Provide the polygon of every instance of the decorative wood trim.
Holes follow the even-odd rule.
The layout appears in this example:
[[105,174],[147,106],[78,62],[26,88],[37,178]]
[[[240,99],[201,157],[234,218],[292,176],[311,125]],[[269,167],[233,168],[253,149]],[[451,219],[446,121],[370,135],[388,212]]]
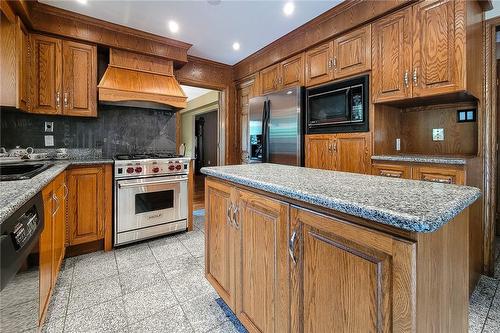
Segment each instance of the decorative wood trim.
[[383,15],[396,10],[404,6],[415,2],[416,0],[367,1],[361,0],[347,0],[329,10],[254,53],[233,66],[235,79],[240,79],[291,56],[340,34],[374,20]]

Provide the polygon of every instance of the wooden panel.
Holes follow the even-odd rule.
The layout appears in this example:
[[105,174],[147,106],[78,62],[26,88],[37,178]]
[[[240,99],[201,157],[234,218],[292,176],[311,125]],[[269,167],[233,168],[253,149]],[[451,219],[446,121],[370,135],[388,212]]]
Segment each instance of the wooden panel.
[[226,88],[232,84],[232,67],[228,65],[200,58],[192,56],[188,56],[188,63],[181,68],[175,70],[174,74],[177,80],[182,84],[190,85],[218,90],[221,90]]
[[304,53],[300,53],[300,54],[290,58],[280,63],[281,69],[280,87],[284,88],[296,86],[300,86],[304,85]]
[[[478,150],[478,126],[477,122],[469,122],[461,123],[457,122],[457,110],[464,109],[473,109],[477,108],[476,103],[458,104],[435,105],[427,107],[418,107],[405,109],[401,115],[402,138],[401,145],[402,152],[412,154],[462,155],[476,155]],[[432,141],[432,128],[444,128],[444,141]]]
[[[0,81],[0,101],[2,106],[7,106],[16,107],[17,103],[16,98],[16,83],[18,79],[16,69],[17,56],[16,47],[16,27],[14,22],[12,22],[5,16],[3,11],[1,12],[0,29],[1,44],[0,53],[0,67],[2,79]],[[12,18],[15,22],[15,17]]]
[[211,180],[206,180],[205,185],[205,205],[207,214],[205,218],[205,245],[206,249],[205,264],[205,274],[207,279],[230,308],[235,310],[235,290],[234,235],[234,231],[229,222],[228,214],[231,202],[231,187]]
[[409,8],[395,13],[383,18],[372,25],[373,34],[372,41],[372,88],[373,102],[379,102],[395,100],[411,97],[411,87],[410,83],[411,69],[411,54],[412,52],[410,35],[411,9]]
[[66,222],[66,202],[68,193],[66,183],[66,176],[64,171],[52,182],[55,204],[53,220],[53,252],[52,275],[53,282],[56,282],[58,273],[64,258],[65,248]]
[[[104,170],[104,193],[103,197],[104,213],[104,251],[112,251],[113,227],[113,164],[108,164],[103,166]],[[188,210],[189,214],[188,219],[192,216],[192,210]],[[190,170],[193,170],[191,165]]]
[[103,238],[104,234],[103,205],[103,167],[81,167],[83,168],[70,169],[67,174],[68,190],[69,188],[68,208],[69,244],[74,245],[88,242]]
[[44,228],[40,236],[39,243],[39,293],[40,299],[39,320],[43,319],[48,306],[53,281],[52,280],[53,245],[53,225],[52,227],[54,203],[52,198],[53,194],[53,190],[52,183],[51,183],[43,189],[42,194],[44,205]]
[[63,114],[75,116],[97,116],[97,50],[96,46],[68,41],[63,41]]
[[371,69],[371,25],[366,26],[358,29],[334,39],[333,49],[334,51],[334,79],[355,75],[367,71]]
[[313,168],[331,170],[335,170],[335,159],[333,155],[333,142],[334,135],[305,135],[305,166],[309,168]]
[[237,220],[239,231],[239,236],[236,245],[237,252],[236,263],[236,285],[237,291],[236,314],[242,323],[252,332],[288,332],[288,289],[288,262],[287,239],[288,205],[247,191],[239,191],[239,197],[238,204],[239,212]]
[[370,133],[342,133],[337,135],[336,133],[333,144],[333,149],[336,161],[335,166],[335,170],[340,171],[369,174],[371,172],[370,168],[371,162],[371,144]]
[[239,115],[239,127],[238,131],[240,134],[239,142],[240,150],[240,158],[242,162],[246,162],[249,156],[248,145],[249,136],[248,131],[248,123],[249,101],[251,97],[253,97],[255,83],[255,79],[256,78],[252,77],[247,80],[241,82],[237,84],[237,104],[236,108]]
[[133,69],[166,75],[173,75],[173,62],[169,60],[162,58],[135,53],[122,50],[114,49],[110,49],[110,55],[109,64],[115,66]]
[[401,127],[401,117],[402,109],[382,104],[376,104],[372,106],[374,107],[372,127],[373,131],[373,145],[374,155],[390,155],[397,154],[396,145],[396,138],[402,138]]
[[52,114],[62,114],[62,51],[62,41],[58,39],[51,37],[39,35],[31,35],[33,53],[31,82],[32,86],[32,107],[31,112],[35,113]]
[[29,34],[26,28],[19,17],[17,17],[17,47],[16,45],[18,58],[17,67],[17,75],[18,79],[17,84],[17,98],[18,102],[17,107],[22,110],[26,111],[30,111],[31,106],[30,101],[31,93],[30,89],[31,61],[31,48]]
[[[413,97],[426,96],[451,92],[459,90],[459,86],[457,80],[459,80],[459,75],[457,66],[463,66],[462,62],[457,63],[455,57],[457,45],[455,43],[455,1],[451,0],[433,0],[419,3],[413,7],[413,86]],[[459,46],[463,49],[463,44]]]
[[465,174],[462,168],[442,167],[422,167],[418,166],[413,168],[412,169],[413,178],[419,180],[442,183],[465,185]]
[[332,61],[332,56],[333,42],[327,42],[310,50],[306,51],[305,58],[305,63],[306,86],[311,86],[327,82],[333,80]]
[[266,94],[277,90],[279,86],[280,72],[280,68],[279,63],[263,70],[259,72],[261,94]]
[[372,164],[372,174],[374,175],[388,177],[392,178],[396,178],[411,179],[411,168],[407,165],[397,164],[377,163]]

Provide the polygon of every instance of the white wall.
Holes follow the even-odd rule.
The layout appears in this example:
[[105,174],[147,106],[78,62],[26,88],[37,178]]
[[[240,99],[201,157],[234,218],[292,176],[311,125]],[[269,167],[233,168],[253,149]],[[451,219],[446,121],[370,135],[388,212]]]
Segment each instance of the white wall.
[[494,0],[492,1],[493,5],[493,9],[485,13],[485,18],[488,19],[495,17],[500,16],[500,0]]

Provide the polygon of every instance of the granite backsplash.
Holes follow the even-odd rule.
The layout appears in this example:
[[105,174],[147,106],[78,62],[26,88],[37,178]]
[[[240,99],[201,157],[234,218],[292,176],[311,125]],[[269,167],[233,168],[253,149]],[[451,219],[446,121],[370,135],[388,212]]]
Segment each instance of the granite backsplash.
[[[28,114],[15,110],[8,110],[2,109],[0,115],[1,131],[0,135],[1,145],[7,149],[17,146],[39,148],[45,148],[44,141],[44,135],[54,135],[54,147],[77,148],[92,148],[101,149],[103,157],[111,157],[120,153],[129,153],[145,151],[152,152],[175,152],[176,128],[175,113],[157,110],[104,105],[99,105],[98,118],[87,118]],[[54,125],[53,133],[44,132],[44,121],[52,121]]]

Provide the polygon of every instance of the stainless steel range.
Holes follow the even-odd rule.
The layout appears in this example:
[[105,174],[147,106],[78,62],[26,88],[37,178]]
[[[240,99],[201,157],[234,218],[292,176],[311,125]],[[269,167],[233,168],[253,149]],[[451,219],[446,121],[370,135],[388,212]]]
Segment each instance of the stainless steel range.
[[115,211],[114,220],[114,245],[120,245],[187,229],[188,203],[188,187],[189,159],[170,154],[137,154],[133,155],[116,155],[114,166]]

